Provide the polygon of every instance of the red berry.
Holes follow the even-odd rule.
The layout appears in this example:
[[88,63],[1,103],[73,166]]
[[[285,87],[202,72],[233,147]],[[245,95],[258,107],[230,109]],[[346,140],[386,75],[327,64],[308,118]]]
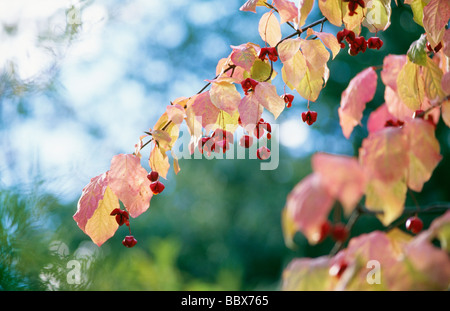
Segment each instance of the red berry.
[[317,242],[319,243],[323,241],[328,235],[330,232],[332,227],[329,221],[326,221],[321,225],[319,238]]
[[358,54],[360,52],[365,52],[367,47],[367,42],[364,37],[360,36],[361,37],[356,37],[350,45],[350,49],[349,53],[353,56]]
[[239,141],[240,146],[247,148],[249,148],[253,143],[253,137],[252,137],[248,135],[245,135],[241,137],[240,142]]
[[264,146],[263,146],[258,149],[257,150],[257,158],[261,160],[265,160],[269,158],[270,156],[270,149]]
[[307,112],[303,112],[302,115],[302,119],[304,123],[305,121],[308,125],[312,125],[315,121],[316,123],[317,117],[317,112],[313,111],[309,111]]
[[294,96],[291,94],[286,94],[282,95],[282,97],[285,103],[286,103],[286,107],[289,108],[292,106],[292,103],[294,99]]
[[269,59],[272,61],[276,62],[278,58],[278,53],[275,47],[268,47],[270,48],[262,47],[259,55],[258,58],[265,61],[266,55],[268,55]]
[[408,218],[406,222],[406,229],[415,234],[419,233],[422,229],[423,228],[423,224],[422,220],[418,217],[417,216],[413,216],[413,217]]
[[129,248],[131,248],[137,244],[137,240],[131,235],[130,236],[126,236],[122,242],[123,245]]
[[346,269],[347,269],[348,265],[344,260],[340,260],[342,261],[336,263],[331,266],[329,270],[329,274],[338,278],[340,278]]
[[332,238],[336,241],[343,242],[347,239],[348,235],[348,231],[343,223],[339,223],[332,226],[331,230],[331,234]]
[[250,78],[247,78],[241,82],[241,85],[245,93],[245,95],[248,95],[248,92],[251,88],[253,91],[258,83],[256,80]]
[[367,42],[367,47],[371,49],[375,49],[379,50],[383,45],[383,41],[380,38],[376,37],[371,37]]
[[159,174],[155,171],[153,171],[151,172],[147,175],[147,177],[151,182],[154,182],[158,180],[159,176]]
[[165,188],[164,184],[159,181],[157,181],[150,184],[150,188],[154,195],[156,195],[162,192]]
[[119,225],[120,226],[124,224],[125,223],[128,227],[129,225],[129,216],[128,212],[119,208],[115,208],[110,214],[111,216],[115,216],[116,221]]

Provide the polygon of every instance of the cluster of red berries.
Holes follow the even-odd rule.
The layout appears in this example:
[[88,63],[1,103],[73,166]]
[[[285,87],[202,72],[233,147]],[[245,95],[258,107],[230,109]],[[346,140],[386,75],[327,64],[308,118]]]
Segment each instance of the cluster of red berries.
[[276,62],[278,59],[278,53],[275,47],[264,47],[262,48],[261,49],[258,58],[262,60],[263,62],[266,58],[267,55],[270,61]]
[[307,112],[302,112],[302,118],[303,122],[305,122],[309,125],[311,125],[316,122],[317,118],[317,112],[308,110]]
[[165,188],[164,184],[163,183],[159,181],[159,174],[155,171],[151,171],[147,176],[151,183],[150,186],[150,188],[153,194],[156,195],[162,192]]
[[[266,134],[266,137],[269,141],[271,138],[271,130],[272,132],[271,124],[267,122],[266,123],[262,117],[256,125],[253,131],[253,135],[258,139],[259,139]],[[239,142],[239,145],[245,148],[250,148],[253,144],[253,137],[247,133],[242,136]],[[267,160],[270,156],[270,149],[265,146],[261,146],[261,147],[257,149],[257,153],[256,154],[258,159],[263,160]],[[239,117],[238,121],[240,126],[244,126],[243,125]]]
[[250,78],[247,78],[241,82],[241,85],[244,91],[245,95],[248,95],[249,90],[250,91],[254,91],[256,86],[259,83],[255,80]]
[[341,46],[341,48],[345,48],[345,45],[343,41],[345,39],[349,45],[349,54],[353,56],[357,55],[360,52],[364,53],[368,47],[370,49],[375,49],[379,50],[383,45],[383,41],[378,37],[372,37],[367,40],[362,36],[357,37],[353,31],[347,29],[343,29],[337,33],[336,37]]
[[322,242],[328,235],[330,235],[334,241],[340,242],[344,242],[348,237],[349,233],[347,228],[346,227],[343,223],[339,223],[331,224],[328,220],[321,225],[319,238],[318,239],[318,243]]
[[206,136],[201,138],[198,143],[198,148],[202,155],[205,151],[209,157],[212,152],[218,152],[222,151],[224,154],[229,148],[230,143],[233,143],[233,135],[232,133],[222,129],[216,129],[211,136]]
[[361,8],[365,8],[365,4],[364,0],[343,0],[343,2],[348,2],[349,17],[350,16],[352,16],[358,13],[356,11],[359,5]]
[[124,224],[128,227],[130,231],[130,235],[126,236],[122,242],[123,245],[129,248],[134,247],[137,243],[137,241],[131,233],[131,230],[129,220],[129,215],[127,211],[119,208],[115,208],[110,214],[111,216],[115,216],[116,221],[120,227]]

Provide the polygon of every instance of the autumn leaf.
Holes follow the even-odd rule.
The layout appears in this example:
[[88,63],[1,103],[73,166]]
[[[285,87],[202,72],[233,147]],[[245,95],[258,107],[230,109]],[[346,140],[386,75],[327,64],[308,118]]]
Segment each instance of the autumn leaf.
[[283,62],[282,73],[282,79],[291,90],[294,90],[301,87],[299,87],[302,80],[305,76],[307,69],[306,60],[301,52],[297,50],[297,52],[290,59]]
[[106,214],[116,208],[120,207],[118,198],[117,198],[108,185],[109,181],[108,171],[91,179],[89,184],[83,189],[82,194],[78,202],[77,211],[73,217],[80,229],[90,237],[94,243],[100,246],[116,232],[118,225],[114,218],[108,215],[108,217],[102,217]]
[[408,61],[403,67],[399,73],[397,79],[397,86],[398,94],[403,103],[410,109],[414,111],[420,109],[425,96],[424,85],[423,79],[420,74],[420,68],[418,65]]
[[286,219],[292,221],[295,225],[296,229],[304,234],[310,244],[316,244],[320,238],[320,229],[322,225],[327,219],[334,202],[333,198],[329,194],[325,187],[323,186],[321,178],[319,174],[313,173],[308,176],[295,186],[293,190],[288,194],[286,205]]
[[407,149],[408,153],[409,161],[407,177],[407,184],[410,189],[418,192],[422,191],[423,184],[430,179],[434,170],[442,158],[440,154],[440,148],[439,143],[435,136],[435,130],[434,126],[428,122],[421,119],[414,119],[409,122],[407,122],[402,130],[404,131],[408,141],[408,145]]
[[267,42],[270,46],[274,47],[280,41],[282,37],[280,25],[274,13],[272,12],[265,12],[260,19],[258,31],[263,41]]
[[256,49],[256,45],[252,43],[246,43],[248,44],[244,44],[237,46],[230,46],[233,50],[230,57],[232,62],[237,66],[239,66],[248,71],[250,71],[250,70],[258,56],[257,50]]
[[422,75],[424,82],[424,88],[428,99],[433,102],[437,103],[441,101],[445,96],[444,92],[441,85],[443,74],[442,70],[438,66],[431,58],[427,57],[425,62],[425,66],[422,69]]
[[340,51],[341,47],[338,41],[337,40],[336,36],[330,33],[323,32],[319,32],[315,31],[311,28],[310,27],[307,31],[307,36],[313,35],[317,36],[327,48],[331,50],[332,54],[332,58],[334,59]]
[[290,38],[283,41],[278,45],[277,49],[279,56],[280,59],[283,63],[288,61],[292,58],[293,58],[295,54],[299,51],[301,43],[301,39],[299,38]]
[[237,91],[236,86],[232,83],[228,81],[222,81],[218,80],[221,82],[212,82],[211,88],[209,92],[210,96],[211,103],[219,109],[231,114],[236,110],[238,106],[241,99],[240,93]]
[[359,151],[359,157],[361,164],[364,168],[368,177],[371,178],[375,178],[385,182],[393,182],[406,177],[406,171],[408,167],[408,141],[401,128],[388,127],[384,129],[370,134],[369,136],[363,140],[362,145]]
[[[131,154],[121,154],[113,157],[109,172],[109,181],[108,185],[127,209],[131,217],[136,217],[146,211],[149,207],[152,194],[150,190],[150,182],[147,177],[147,172],[141,165],[139,158]],[[160,171],[156,170],[161,175]]]
[[298,14],[298,10],[296,5],[292,2],[288,0],[273,0],[273,5],[277,10],[280,16],[280,23],[282,24],[288,21],[292,21],[296,18]]
[[397,92],[394,91],[391,87],[387,86],[386,85],[384,94],[385,102],[389,112],[396,118],[402,121],[406,121],[412,119],[414,112],[414,111],[407,107],[400,98],[400,97]]
[[370,31],[374,33],[386,30],[390,26],[391,8],[391,0],[370,0],[367,4],[367,9],[365,14],[365,18],[363,21],[363,26],[367,27]]
[[352,212],[362,197],[365,191],[366,183],[364,172],[357,159],[353,157],[321,153],[317,153],[312,158],[312,165],[314,172],[320,175],[323,186],[331,196],[341,202],[345,212],[348,216]]
[[261,105],[273,114],[274,118],[277,119],[285,107],[285,103],[283,99],[277,94],[277,91],[275,86],[268,82],[259,82],[256,86],[254,92],[255,96],[259,103]]
[[238,109],[241,121],[245,130],[251,133],[260,119],[263,111],[263,107],[260,103],[257,96],[256,97],[255,92],[252,92],[242,98],[239,104]]
[[256,13],[256,7],[259,6],[266,6],[265,1],[263,0],[249,0],[245,2],[240,8],[241,11],[247,11]]
[[282,290],[287,291],[317,291],[324,290],[322,291],[332,290],[337,282],[335,279],[330,278],[329,272],[330,266],[330,259],[327,255],[315,258],[297,258],[291,261],[288,266],[284,270],[282,276]]
[[314,4],[314,0],[300,0],[298,9],[297,26],[299,28],[305,24],[306,20],[312,9]]
[[114,193],[109,186],[107,186],[103,198],[98,202],[98,206],[92,216],[87,222],[85,228],[85,232],[92,240],[96,245],[100,247],[103,243],[113,236],[117,230],[118,224],[114,217],[110,215],[113,210],[120,207],[117,197]]
[[407,61],[406,55],[396,55],[390,54],[384,58],[383,63],[383,68],[380,75],[383,82],[385,86],[389,86],[392,90],[397,91],[397,81],[398,75]]
[[321,12],[327,19],[330,23],[336,26],[340,27],[342,24],[342,19],[341,0],[319,0],[319,8]]
[[149,160],[149,164],[152,171],[154,171],[158,172],[160,176],[166,179],[167,179],[167,175],[170,167],[170,165],[167,154],[156,145],[155,145],[152,150],[150,154]]
[[384,129],[387,121],[390,120],[397,122],[397,118],[390,113],[386,104],[384,104],[380,106],[370,114],[367,123],[367,128],[369,133],[373,133],[378,131]]
[[369,67],[356,75],[350,82],[348,86],[342,94],[341,99],[340,108],[338,109],[341,127],[345,137],[349,138],[355,126],[360,124],[366,104],[372,100],[375,94],[377,83],[377,75],[373,67]]
[[425,30],[427,34],[427,38],[432,48],[436,47],[442,39],[444,34],[445,28],[450,18],[450,5],[449,1],[443,0],[431,0],[423,9],[423,25]]
[[216,123],[220,112],[220,110],[212,103],[209,90],[204,92],[195,96],[191,101],[186,110],[187,116],[186,120],[192,136],[195,132],[197,134],[199,131],[201,136],[201,128],[204,127],[208,131],[212,129]]

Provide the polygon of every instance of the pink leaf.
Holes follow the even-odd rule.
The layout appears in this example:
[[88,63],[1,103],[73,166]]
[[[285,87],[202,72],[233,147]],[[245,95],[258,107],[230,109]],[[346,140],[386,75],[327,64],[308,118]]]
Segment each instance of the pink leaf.
[[395,128],[389,127],[374,133],[370,133],[368,137],[363,140],[359,153],[360,160],[367,173],[369,178],[376,178],[386,182],[391,182],[399,180],[406,176],[406,170],[408,166],[408,158],[407,154],[408,148],[408,141],[401,128]]
[[249,0],[245,2],[240,8],[241,11],[247,11],[256,13],[256,7],[259,6],[265,6],[265,5],[263,0]]
[[223,82],[213,82],[210,91],[209,90],[211,103],[218,108],[226,112],[231,115],[237,108],[241,99],[240,93],[237,90],[234,84],[227,81]]
[[377,83],[377,75],[373,67],[369,67],[355,76],[350,82],[348,86],[342,94],[339,111],[340,123],[345,137],[349,138],[355,126],[359,124],[363,116],[363,112],[366,106],[366,104],[372,100],[375,94]]
[[89,184],[83,189],[82,194],[78,202],[77,211],[73,217],[76,222],[80,228],[84,231],[85,226],[87,222],[92,216],[98,206],[98,202],[103,199],[104,193],[108,184],[108,172],[102,174],[91,179]]
[[386,121],[391,120],[395,122],[399,120],[395,117],[389,112],[386,104],[383,104],[370,114],[368,119],[367,126],[369,133],[371,133],[376,132],[385,128],[386,122]]
[[147,171],[141,166],[139,158],[131,154],[121,154],[113,157],[109,173],[109,185],[113,191],[122,202],[132,217],[136,217],[147,210],[149,207],[152,194],[149,188],[150,186],[150,182],[147,177]]
[[297,17],[298,13],[298,9],[296,5],[292,2],[288,0],[273,0],[273,4],[276,9],[277,9],[280,16],[280,23],[282,24],[287,21],[292,21]]
[[323,186],[331,196],[339,200],[342,204],[347,215],[349,215],[361,198],[365,191],[366,183],[364,172],[357,159],[352,157],[335,155],[322,153],[318,153],[313,156],[312,160],[312,164],[314,172],[320,175]]
[[431,0],[423,9],[423,23],[425,31],[426,31],[428,40],[433,48],[441,41],[447,24],[450,18],[450,2],[447,0]]
[[435,130],[434,126],[428,122],[421,119],[415,119],[406,123],[403,129],[408,139],[408,147],[409,163],[407,181],[407,185],[413,190],[419,192],[421,191],[424,183],[429,180],[434,170],[442,158],[440,154],[440,148],[439,143],[435,136]]
[[261,37],[263,41],[267,42],[270,46],[274,47],[281,39],[282,37],[280,25],[273,11],[264,13],[260,20],[258,29]]
[[260,103],[254,92],[252,92],[242,98],[238,107],[238,109],[241,121],[246,131],[252,132],[256,125],[260,119],[263,111],[263,107]]
[[305,178],[299,183],[295,187],[290,193],[287,198],[286,208],[287,218],[292,220],[297,230],[302,232],[308,240],[310,244],[314,244],[318,242],[321,235],[320,233],[322,224],[327,220],[330,211],[333,205],[334,201],[322,184],[322,180],[319,174],[313,173]]
[[285,103],[283,99],[277,94],[277,91],[275,86],[268,82],[259,82],[255,88],[255,95],[259,103],[265,108],[272,113],[276,120],[285,107]]
[[110,213],[116,208],[120,208],[119,201],[117,197],[108,185],[109,181],[109,172],[108,172],[91,179],[90,183],[84,188],[77,207],[77,211],[73,217],[80,229],[90,237],[94,243],[100,246],[107,240],[114,235],[118,227],[118,225],[114,217],[110,217]]
[[186,116],[185,111],[183,107],[177,104],[173,105],[167,106],[166,110],[168,118],[168,120],[172,121],[174,124],[179,125],[181,124]]
[[191,125],[195,123],[198,119],[201,123],[201,126],[205,128],[206,130],[210,130],[216,123],[220,110],[216,106],[212,104],[209,90],[196,96],[193,101],[192,106],[188,107],[187,114],[188,115],[187,119],[187,123]]
[[385,103],[389,112],[390,113],[396,118],[400,120],[405,121],[412,119],[414,112],[403,103],[403,102],[396,91],[394,91],[391,87],[387,86],[385,88],[385,93],[384,95],[385,99]]
[[258,56],[257,54],[256,45],[255,45],[251,43],[246,43],[248,44],[244,44],[237,46],[230,46],[233,50],[230,57],[231,57],[231,61],[236,65],[241,67],[248,71],[250,71],[255,61]]
[[446,29],[448,30],[445,30],[443,38],[443,44],[444,48],[443,49],[443,53],[448,57],[450,57],[450,29]]
[[390,87],[393,91],[397,92],[397,78],[399,73],[407,61],[407,55],[392,55],[392,54],[385,57],[383,63],[383,68],[381,72],[381,79],[385,85]]

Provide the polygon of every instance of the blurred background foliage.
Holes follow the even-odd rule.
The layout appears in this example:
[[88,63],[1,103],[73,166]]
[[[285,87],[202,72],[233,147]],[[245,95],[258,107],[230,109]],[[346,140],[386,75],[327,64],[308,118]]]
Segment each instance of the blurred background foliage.
[[[383,49],[350,57],[344,49],[329,65],[331,72],[330,81],[313,107],[320,117],[311,129],[301,122],[300,115],[307,103],[297,97],[292,108],[281,115],[277,123],[289,124],[282,133],[280,155],[278,169],[261,172],[258,160],[180,160],[181,172],[175,177],[171,172],[164,193],[152,198],[150,210],[131,222],[132,231],[139,243],[132,249],[125,249],[120,241],[129,233],[122,226],[113,237],[99,249],[78,227],[72,218],[82,188],[91,178],[106,170],[113,155],[120,153],[129,153],[140,134],[151,127],[170,101],[180,96],[190,96],[202,87],[205,79],[213,78],[218,60],[230,52],[229,46],[251,41],[262,44],[256,30],[262,9],[256,14],[237,11],[245,0],[221,1],[130,1],[91,1],[69,2],[37,19],[32,46],[46,55],[45,66],[28,75],[19,67],[31,64],[2,55],[0,82],[1,153],[0,161],[0,290],[278,290],[283,269],[293,257],[314,257],[327,254],[334,245],[330,238],[316,246],[309,246],[302,235],[296,235],[297,249],[291,250],[284,245],[280,215],[288,194],[296,184],[311,171],[310,156],[316,151],[356,155],[361,141],[367,134],[366,127],[357,127],[350,140],[343,139],[337,112],[341,94],[352,77],[368,66],[381,64],[387,54],[403,54],[423,30],[413,22],[409,6],[393,4],[392,24],[388,30],[379,34],[384,42]],[[422,193],[414,195],[420,204],[450,200],[447,181],[450,170],[449,151],[450,131],[440,122],[437,129],[443,159]],[[26,14],[16,14],[23,18],[11,19],[0,16],[2,42],[20,37],[20,29],[31,26]],[[377,220],[363,215],[354,228],[353,235],[382,228]],[[370,112],[383,102],[383,88],[379,87],[375,98],[368,106],[363,123]],[[80,264],[81,282],[71,282],[74,261]],[[6,47],[15,56],[24,46],[11,44]],[[316,7],[307,22],[315,20],[321,16]],[[55,18],[58,31],[47,31]],[[336,32],[338,28],[326,25],[324,31]],[[93,24],[81,17],[95,16]],[[67,22],[79,17],[79,24]],[[415,204],[409,195],[407,205]],[[81,15],[72,15],[75,7]],[[42,65],[42,58],[38,57],[36,62]],[[430,217],[425,219],[425,226],[431,221]],[[25,0],[18,7],[30,4]],[[61,137],[49,136],[59,132]],[[367,38],[373,35],[363,31]],[[103,47],[92,50],[96,44]]]

